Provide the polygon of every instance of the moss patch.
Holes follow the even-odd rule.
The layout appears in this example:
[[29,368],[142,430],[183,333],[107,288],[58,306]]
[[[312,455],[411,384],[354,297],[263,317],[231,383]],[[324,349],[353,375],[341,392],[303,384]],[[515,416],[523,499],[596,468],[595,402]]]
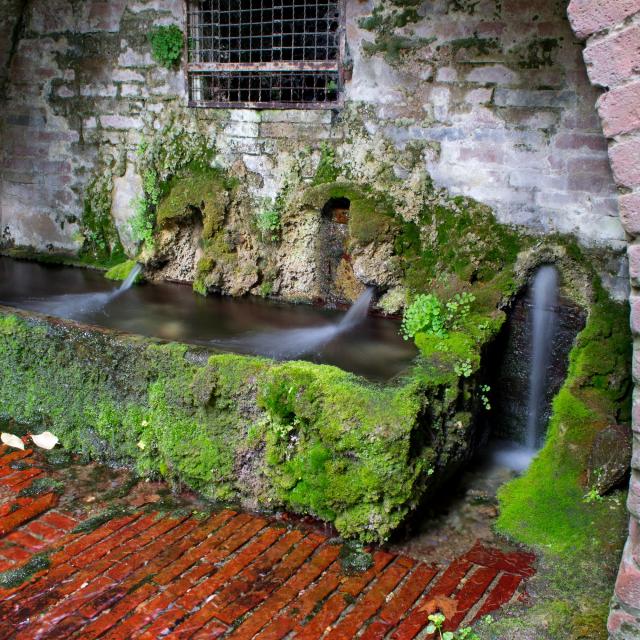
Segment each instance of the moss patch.
[[176,220],[198,214],[202,219],[203,225],[203,238],[209,238],[222,227],[226,208],[228,204],[229,196],[225,179],[221,172],[213,169],[194,170],[193,168],[171,179],[166,188],[166,195],[160,200],[157,210],[157,221],[160,226],[170,221]]
[[45,553],[41,553],[33,556],[23,565],[19,567],[5,571],[0,573],[0,588],[5,589],[13,589],[25,583],[35,574],[40,571],[48,569],[50,565],[49,556]]
[[470,411],[473,399],[472,387],[458,386],[458,376],[434,362],[421,364],[402,385],[381,388],[336,368],[304,362],[275,363],[266,359],[214,353],[177,344],[162,344],[149,339],[123,336],[7,312],[0,316],[0,365],[6,373],[0,392],[1,412],[25,423],[52,425],[65,448],[94,458],[133,465],[141,476],[163,476],[221,502],[244,502],[312,514],[334,523],[342,534],[368,541],[385,539],[396,528],[436,478],[462,462],[468,453],[470,421],[460,411]]
[[[105,273],[105,277],[110,280],[117,281],[124,281],[128,276],[131,271],[136,265],[136,260],[127,260],[111,268]],[[141,274],[136,277],[135,283],[139,283],[143,280],[143,276]]]

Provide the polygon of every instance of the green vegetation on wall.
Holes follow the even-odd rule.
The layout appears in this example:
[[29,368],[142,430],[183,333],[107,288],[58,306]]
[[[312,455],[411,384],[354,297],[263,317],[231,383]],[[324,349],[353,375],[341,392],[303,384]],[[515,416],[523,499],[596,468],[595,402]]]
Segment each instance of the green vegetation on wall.
[[164,67],[171,68],[176,66],[181,58],[184,45],[184,38],[183,33],[178,26],[174,25],[156,27],[149,32],[148,37],[151,47],[153,58]]

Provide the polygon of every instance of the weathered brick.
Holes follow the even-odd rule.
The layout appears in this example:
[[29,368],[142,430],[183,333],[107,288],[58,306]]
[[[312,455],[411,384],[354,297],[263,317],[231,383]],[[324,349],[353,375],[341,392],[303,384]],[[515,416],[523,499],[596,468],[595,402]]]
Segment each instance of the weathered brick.
[[609,153],[614,178],[617,184],[624,187],[632,188],[640,186],[640,137],[636,137],[610,146]]
[[587,70],[592,83],[603,87],[613,87],[635,77],[640,70],[640,25],[636,24],[630,26],[619,32],[610,35],[600,41],[587,45],[584,51],[584,58],[587,65]]
[[632,236],[640,235],[640,193],[631,193],[619,195],[619,204],[620,218],[625,231]]
[[626,18],[640,11],[640,0],[571,0],[567,9],[568,16],[572,27],[577,36],[583,38],[614,26],[621,22]]
[[597,105],[602,122],[603,130],[606,136],[611,137],[632,132],[640,128],[640,81],[624,86],[615,88],[603,94],[598,101]]

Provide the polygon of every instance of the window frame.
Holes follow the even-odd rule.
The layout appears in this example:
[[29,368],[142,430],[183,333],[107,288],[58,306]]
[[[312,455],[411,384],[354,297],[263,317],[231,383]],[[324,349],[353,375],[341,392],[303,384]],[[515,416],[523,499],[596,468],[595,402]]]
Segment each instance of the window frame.
[[[344,103],[344,85],[345,77],[344,62],[346,47],[346,0],[335,0],[339,10],[338,27],[338,55],[336,61],[304,61],[237,63],[190,63],[188,43],[190,26],[189,19],[189,5],[196,0],[183,0],[184,22],[184,58],[185,88],[187,96],[187,107],[192,108],[255,109],[298,109],[305,110],[314,109],[335,110],[341,108]],[[338,73],[338,80],[337,99],[333,101],[319,102],[286,102],[278,101],[256,102],[233,102],[198,100],[191,100],[190,83],[191,74],[199,71],[223,72],[228,71],[282,71],[290,73],[316,71],[332,71]]]

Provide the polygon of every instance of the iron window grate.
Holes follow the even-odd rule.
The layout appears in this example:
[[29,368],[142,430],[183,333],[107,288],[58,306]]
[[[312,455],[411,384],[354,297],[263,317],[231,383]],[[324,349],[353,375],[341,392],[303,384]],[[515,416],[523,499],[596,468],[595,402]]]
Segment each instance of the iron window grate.
[[338,103],[341,80],[341,0],[283,0],[271,2],[267,0],[189,0],[187,6],[188,13],[187,36],[188,60],[187,64],[189,101],[192,106],[326,106]]

